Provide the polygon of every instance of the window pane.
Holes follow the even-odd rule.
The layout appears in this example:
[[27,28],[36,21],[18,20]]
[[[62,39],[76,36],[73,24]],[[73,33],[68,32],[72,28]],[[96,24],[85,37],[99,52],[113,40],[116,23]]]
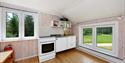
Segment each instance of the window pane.
[[6,13],[6,17],[7,15],[6,20],[6,37],[9,38],[18,37],[19,35],[19,18],[17,14],[15,13]]
[[85,44],[92,45],[92,28],[84,28],[83,31],[83,43]]
[[34,36],[34,20],[33,16],[29,15],[26,15],[25,18],[25,37],[32,36]]
[[112,27],[99,27],[101,28],[97,28],[97,47],[98,47],[112,51]]

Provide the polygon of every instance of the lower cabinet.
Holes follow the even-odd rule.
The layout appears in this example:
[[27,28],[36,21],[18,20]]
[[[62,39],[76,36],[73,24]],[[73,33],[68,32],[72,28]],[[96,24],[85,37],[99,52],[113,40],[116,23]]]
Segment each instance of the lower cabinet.
[[76,46],[76,36],[69,36],[71,37],[67,37],[67,44],[68,42],[67,46],[68,44],[67,49],[75,48]]
[[69,36],[67,37],[63,37],[57,38],[56,43],[56,52],[58,52],[63,51],[69,49],[77,47],[76,46],[76,36]]
[[67,39],[64,37],[60,37],[62,38],[57,38],[56,43],[56,52],[59,52],[67,49]]

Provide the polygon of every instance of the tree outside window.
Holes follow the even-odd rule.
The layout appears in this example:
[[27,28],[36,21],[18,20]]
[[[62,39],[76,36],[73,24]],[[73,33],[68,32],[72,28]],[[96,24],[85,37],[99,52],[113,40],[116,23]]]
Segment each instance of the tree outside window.
[[29,15],[26,15],[25,18],[25,37],[32,36],[34,36],[34,20],[33,16]]
[[9,38],[15,37],[19,37],[19,19],[17,14],[15,13],[7,13],[6,16],[7,16],[6,23],[6,37]]

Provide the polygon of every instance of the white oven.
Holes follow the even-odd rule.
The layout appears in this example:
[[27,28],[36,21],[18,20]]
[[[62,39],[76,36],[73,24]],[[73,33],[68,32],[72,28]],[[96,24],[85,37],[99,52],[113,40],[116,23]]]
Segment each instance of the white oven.
[[43,37],[45,38],[40,38],[38,42],[38,46],[39,58],[40,62],[44,62],[44,61],[54,58],[56,53],[55,50],[55,42],[56,38],[54,37]]
[[56,52],[55,51],[55,45],[54,41],[49,41],[45,42],[41,42],[40,45],[40,52],[41,54],[39,55],[46,55],[52,53]]

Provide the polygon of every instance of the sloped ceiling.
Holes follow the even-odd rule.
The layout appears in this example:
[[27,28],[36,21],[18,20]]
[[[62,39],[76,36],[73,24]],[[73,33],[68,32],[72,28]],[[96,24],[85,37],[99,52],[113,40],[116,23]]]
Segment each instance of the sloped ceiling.
[[63,14],[66,10],[78,5],[81,1],[82,0],[42,0],[38,3],[40,4],[39,7],[40,5],[40,10],[47,13],[55,14],[59,16],[63,15]]
[[65,16],[69,18],[69,19],[75,23],[84,21],[89,20],[103,18],[114,16],[117,16],[125,14],[124,11],[125,11],[124,7],[125,9],[125,1],[123,0],[2,0],[0,1],[9,3],[23,6],[36,9],[41,10],[39,11],[43,12],[56,15],[61,16]]
[[125,7],[124,2],[125,4],[124,0],[83,0],[79,3],[80,4],[70,9],[66,10],[63,14],[69,18],[73,21],[76,22],[80,22],[89,20],[103,18],[115,16],[119,16],[124,14],[125,8],[124,10]]

